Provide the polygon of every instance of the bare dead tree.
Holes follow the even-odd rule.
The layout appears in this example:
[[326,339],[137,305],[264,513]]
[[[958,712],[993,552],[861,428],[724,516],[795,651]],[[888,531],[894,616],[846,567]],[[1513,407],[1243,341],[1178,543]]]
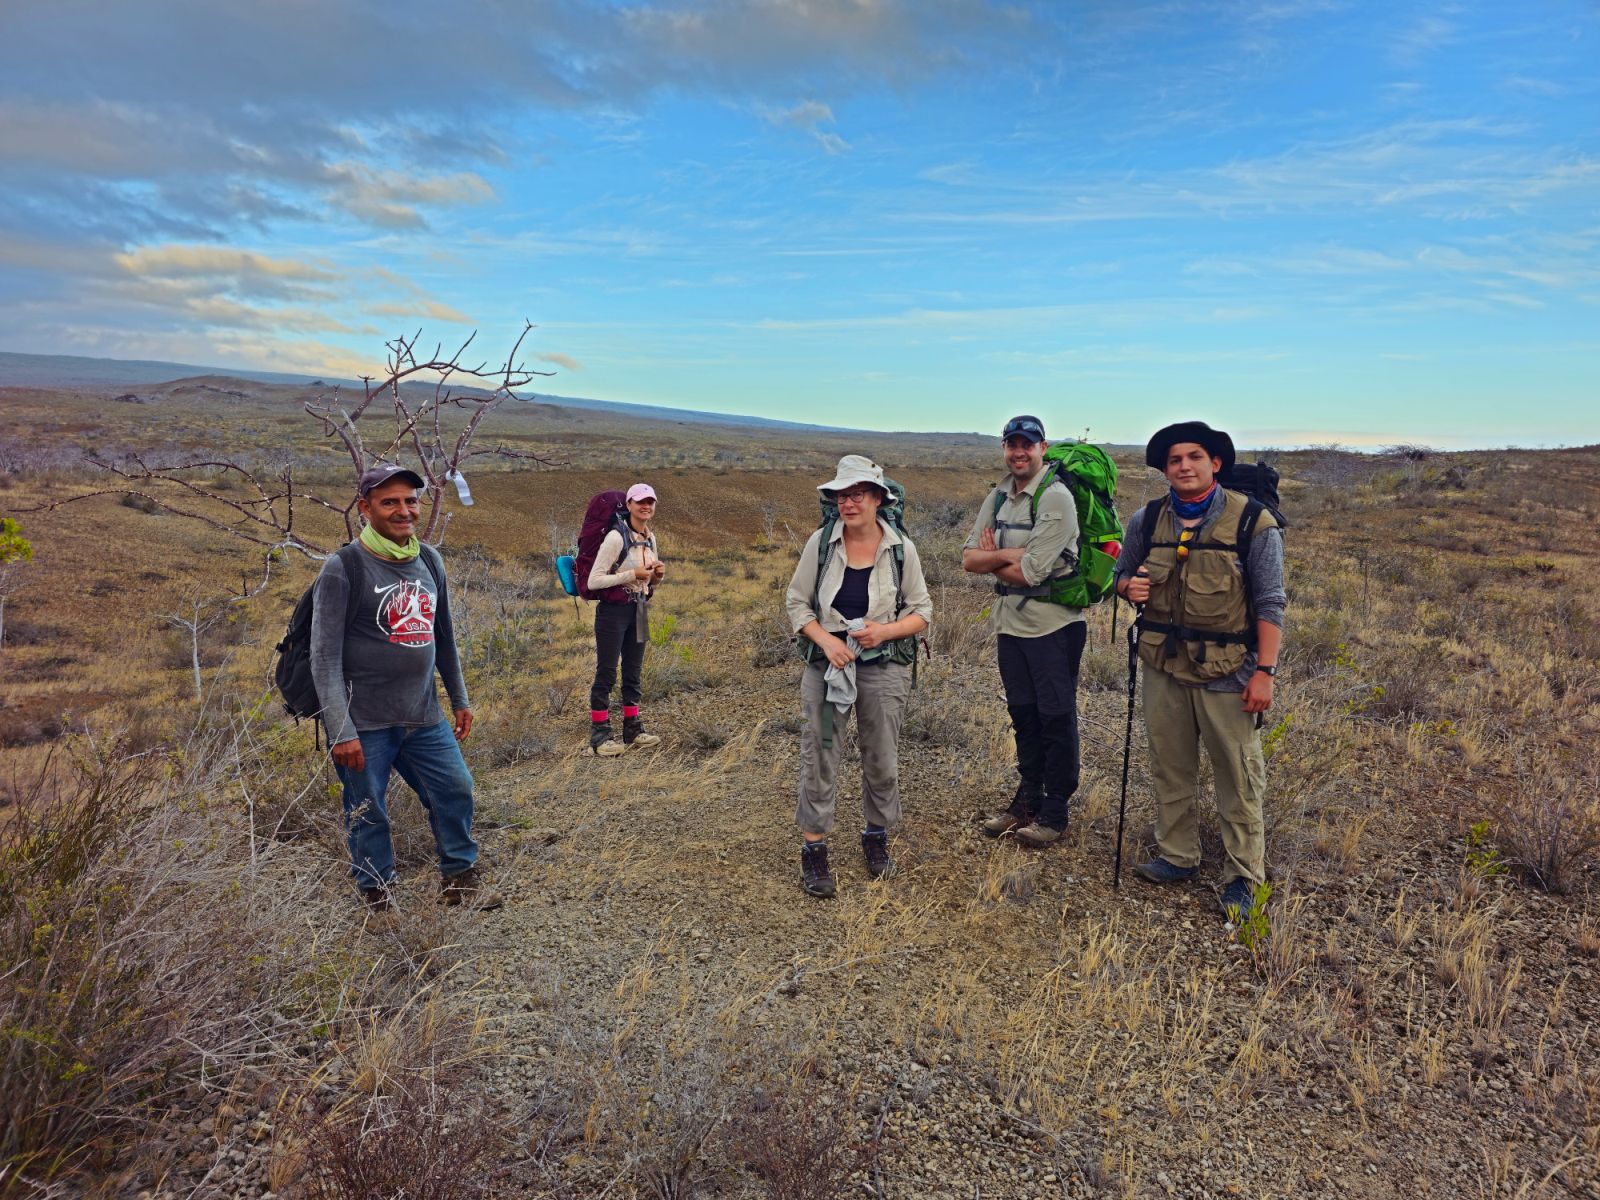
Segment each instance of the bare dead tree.
[[197,596],[189,599],[184,607],[189,611],[161,614],[161,619],[167,624],[188,634],[195,699],[197,703],[203,701],[204,694],[201,665],[201,645],[204,634],[224,620],[228,614],[227,601],[220,607],[215,607],[218,601],[202,599]]
[[[118,479],[120,484],[53,500],[24,511],[42,511],[103,495],[138,498],[153,508],[191,519],[263,549],[263,575],[249,595],[263,589],[274,564],[286,551],[321,560],[337,548],[303,536],[299,519],[307,507],[341,515],[347,540],[355,536],[359,524],[353,487],[363,472],[377,463],[395,463],[416,471],[425,481],[425,519],[420,537],[435,544],[443,539],[450,518],[442,503],[445,489],[468,462],[486,456],[520,460],[541,467],[560,465],[555,460],[501,444],[476,444],[484,420],[507,399],[524,400],[518,393],[537,377],[555,373],[528,368],[517,357],[533,325],[527,322],[502,364],[467,363],[475,332],[448,356],[438,343],[430,356],[417,352],[421,333],[388,341],[385,375],[362,377],[362,396],[351,401],[336,387],[305,402],[304,409],[326,437],[336,439],[350,464],[349,487],[332,500],[296,484],[292,462],[271,472],[227,457],[160,463],[135,454],[116,460],[86,454],[86,461]],[[435,382],[430,392],[402,386],[419,376]],[[446,416],[460,414],[467,419],[446,423]]]

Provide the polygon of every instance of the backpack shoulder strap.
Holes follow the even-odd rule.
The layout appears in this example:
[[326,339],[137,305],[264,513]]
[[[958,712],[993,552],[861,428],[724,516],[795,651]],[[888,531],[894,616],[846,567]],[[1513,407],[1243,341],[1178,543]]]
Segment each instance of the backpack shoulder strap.
[[1038,507],[1043,494],[1054,483],[1062,482],[1058,465],[1052,463],[1046,472],[1045,477],[1039,486],[1030,497],[1030,519],[1036,523]]
[[1248,581],[1248,563],[1250,544],[1261,516],[1265,509],[1264,505],[1253,498],[1248,498],[1240,517],[1236,533],[1236,546],[1243,573]]
[[438,552],[434,547],[424,544],[421,549],[421,556],[428,571],[433,580],[437,591],[444,591],[442,559]]
[[1142,509],[1143,521],[1143,532],[1147,545],[1153,545],[1156,526],[1160,514],[1161,506],[1165,503],[1166,497],[1158,497],[1145,504]]
[[832,536],[837,522],[831,518],[825,520],[819,528],[816,577],[814,582],[812,610],[820,615],[820,585],[822,577],[832,553]]
[[365,576],[361,563],[362,551],[358,542],[353,541],[345,544],[335,552],[335,557],[339,559],[344,569],[347,580],[347,600],[345,622],[346,631],[354,624],[359,611],[360,589],[364,584]]

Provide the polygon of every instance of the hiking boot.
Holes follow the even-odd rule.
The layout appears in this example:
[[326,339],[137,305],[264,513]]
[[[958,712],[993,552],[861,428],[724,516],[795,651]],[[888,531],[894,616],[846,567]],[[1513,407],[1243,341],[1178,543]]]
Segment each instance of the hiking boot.
[[625,718],[623,724],[623,742],[624,746],[652,747],[660,744],[661,740],[659,736],[645,732],[642,718]]
[[863,832],[861,839],[868,874],[871,879],[886,878],[894,874],[896,867],[887,849],[887,830]]
[[370,914],[386,913],[392,911],[394,907],[389,887],[361,888],[360,893],[365,910]]
[[802,847],[801,880],[803,888],[809,895],[820,898],[833,898],[836,893],[836,887],[828,865],[828,851],[826,842],[807,842]]
[[1030,823],[1034,812],[1042,801],[1042,788],[1023,780],[1019,785],[1007,810],[989,817],[981,823],[980,830],[985,836],[996,838],[1014,832]]
[[471,867],[458,874],[442,877],[440,903],[449,906],[463,906],[476,911],[490,911],[502,907],[504,900],[498,893],[485,887],[476,867]]
[[1160,856],[1143,863],[1137,864],[1132,868],[1140,877],[1152,883],[1163,884],[1185,881],[1193,878],[1197,871],[1195,867],[1184,868],[1175,866]]
[[587,753],[593,756],[609,757],[620,756],[625,752],[625,745],[613,736],[611,722],[608,720],[604,722],[592,722],[589,748]]
[[1048,847],[1061,839],[1066,830],[1040,824],[1037,820],[1015,831],[1015,836],[1018,841],[1033,848],[1040,849]]
[[1230,924],[1239,925],[1251,909],[1255,888],[1251,881],[1243,877],[1235,877],[1223,890],[1219,903],[1222,912]]

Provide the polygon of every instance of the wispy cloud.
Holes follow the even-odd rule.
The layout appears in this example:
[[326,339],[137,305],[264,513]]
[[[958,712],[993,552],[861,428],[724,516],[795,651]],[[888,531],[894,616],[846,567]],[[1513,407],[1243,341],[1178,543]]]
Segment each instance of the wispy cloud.
[[848,143],[834,131],[821,129],[824,124],[831,125],[835,123],[834,114],[828,105],[810,99],[791,108],[778,110],[762,109],[762,117],[769,125],[796,128],[808,133],[828,154],[840,154],[849,149]]

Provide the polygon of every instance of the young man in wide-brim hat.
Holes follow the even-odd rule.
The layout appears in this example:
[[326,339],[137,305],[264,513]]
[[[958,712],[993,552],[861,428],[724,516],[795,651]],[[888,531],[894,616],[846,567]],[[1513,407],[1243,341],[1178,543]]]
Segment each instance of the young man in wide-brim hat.
[[1154,794],[1158,856],[1134,869],[1153,884],[1192,879],[1201,863],[1196,804],[1202,743],[1211,762],[1224,849],[1221,904],[1231,921],[1250,908],[1253,891],[1265,879],[1263,810],[1265,767],[1258,729],[1261,715],[1272,705],[1285,609],[1282,532],[1271,512],[1217,483],[1233,468],[1235,453],[1231,436],[1197,420],[1163,427],[1147,444],[1146,463],[1164,474],[1170,487],[1165,499],[1137,511],[1128,523],[1116,571],[1116,592],[1141,608],[1137,635]]

